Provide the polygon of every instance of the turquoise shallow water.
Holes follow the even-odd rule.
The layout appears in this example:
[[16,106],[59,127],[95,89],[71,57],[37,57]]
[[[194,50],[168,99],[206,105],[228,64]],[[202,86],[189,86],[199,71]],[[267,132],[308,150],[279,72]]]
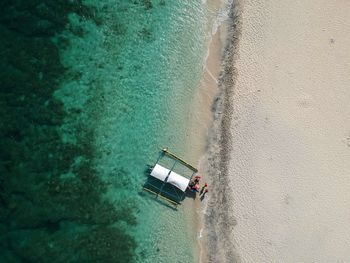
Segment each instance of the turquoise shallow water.
[[[205,49],[205,37],[203,23],[205,16],[202,4],[190,1],[186,3],[168,2],[164,5],[158,4],[148,11],[142,6],[121,5],[117,7],[109,3],[104,21],[108,21],[104,28],[103,43],[99,43],[94,52],[103,65],[98,75],[102,90],[101,94],[102,102],[99,103],[100,111],[96,125],[95,147],[97,154],[95,162],[98,171],[106,182],[110,183],[106,196],[117,204],[126,203],[135,207],[132,211],[137,219],[137,225],[130,229],[126,225],[123,229],[135,238],[137,244],[136,253],[142,262],[194,262],[192,237],[195,233],[186,227],[187,223],[182,210],[174,211],[156,202],[149,195],[139,195],[140,187],[146,179],[144,173],[147,164],[151,164],[157,159],[160,146],[169,146],[176,152],[182,153],[184,131],[186,127],[186,117],[190,109],[190,102],[201,75]],[[111,33],[117,18],[124,33],[121,37]],[[95,73],[88,70],[83,74],[88,78],[96,79]],[[103,52],[107,52],[107,61]],[[84,42],[81,48],[85,48]]]
[[[101,119],[101,125],[98,130],[97,144],[101,157],[96,164],[101,174],[110,175],[106,179],[112,183],[107,195],[118,202],[123,202],[128,199],[136,203],[137,217],[137,226],[131,230],[131,235],[135,237],[138,245],[136,250],[141,262],[194,262],[192,236],[196,233],[187,227],[189,222],[185,220],[183,208],[175,211],[156,202],[149,195],[139,195],[140,186],[145,180],[144,172],[146,164],[153,163],[157,156],[160,147],[165,145],[170,147],[176,152],[183,153],[183,136],[186,129],[186,117],[190,107],[190,101],[199,81],[204,57],[204,29],[202,23],[205,16],[201,3],[190,2],[181,4],[173,2],[162,6],[158,6],[152,10],[152,14],[145,13],[143,9],[137,11],[133,10],[123,19],[130,31],[129,37],[123,50],[119,56],[120,61],[124,62],[122,71],[116,74],[121,79],[116,81],[114,85],[105,86],[106,91],[114,95],[110,96],[104,104],[106,114]],[[124,179],[115,175],[114,169],[122,169],[128,181],[127,187],[121,191],[118,181]],[[122,88],[116,90],[115,86]],[[135,25],[135,20],[140,22]]]
[[198,161],[188,152],[191,105],[201,77],[206,53],[210,15],[206,3],[202,1],[125,1],[107,0],[63,1],[58,4],[54,1],[4,1],[0,27],[3,55],[1,63],[3,84],[0,91],[1,117],[4,121],[0,128],[1,141],[0,212],[0,250],[7,262],[196,262],[196,233],[192,223],[191,200],[176,211],[154,200],[152,196],[141,191],[141,186],[147,178],[144,170],[158,158],[159,149],[166,146],[194,164]]

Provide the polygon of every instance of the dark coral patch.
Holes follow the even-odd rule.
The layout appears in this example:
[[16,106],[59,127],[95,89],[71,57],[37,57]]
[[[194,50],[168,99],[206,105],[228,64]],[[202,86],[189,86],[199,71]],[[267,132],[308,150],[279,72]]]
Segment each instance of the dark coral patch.
[[[60,63],[59,48],[67,48],[70,44],[68,39],[58,39],[58,43],[54,44],[51,39],[55,34],[67,29],[81,38],[85,33],[80,27],[68,27],[68,13],[75,13],[83,19],[89,19],[101,25],[96,10],[86,6],[79,0],[47,1],[5,0],[0,2],[0,48],[2,53],[0,60],[0,208],[0,252],[5,262],[133,262],[134,256],[135,242],[126,229],[120,226],[132,226],[136,224],[134,205],[115,205],[103,199],[102,195],[106,190],[106,185],[100,180],[97,172],[91,165],[94,155],[93,145],[94,131],[89,124],[78,122],[73,131],[78,143],[63,143],[60,128],[68,114],[77,118],[83,114],[92,114],[76,108],[66,113],[61,102],[55,99],[53,95],[62,79],[79,79],[82,75],[69,73]],[[116,26],[116,32],[123,31],[122,27]],[[81,160],[78,164],[77,158]]]

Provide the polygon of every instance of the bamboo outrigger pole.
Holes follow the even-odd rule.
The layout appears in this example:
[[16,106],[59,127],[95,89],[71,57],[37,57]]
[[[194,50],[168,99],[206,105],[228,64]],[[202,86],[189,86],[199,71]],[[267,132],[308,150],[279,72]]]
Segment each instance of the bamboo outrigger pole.
[[198,173],[198,169],[197,169],[185,161],[181,158],[170,152],[169,152],[167,148],[163,148],[162,151],[169,156],[175,159],[176,159],[186,166],[190,169],[196,173],[197,171]]
[[143,189],[151,193],[156,195],[157,196],[158,196],[171,203],[174,205],[178,205],[181,204],[177,202],[167,198],[159,193],[157,193],[149,189],[150,188],[143,187]]

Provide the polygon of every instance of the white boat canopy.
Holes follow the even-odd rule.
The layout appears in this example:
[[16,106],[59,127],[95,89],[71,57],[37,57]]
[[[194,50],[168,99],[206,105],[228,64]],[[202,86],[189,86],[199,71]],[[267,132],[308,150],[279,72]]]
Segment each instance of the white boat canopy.
[[[190,181],[189,179],[174,172],[158,164],[156,164],[153,169],[150,175],[160,180],[173,185],[182,191],[185,192],[187,187],[188,186]],[[169,178],[166,180],[167,176]]]

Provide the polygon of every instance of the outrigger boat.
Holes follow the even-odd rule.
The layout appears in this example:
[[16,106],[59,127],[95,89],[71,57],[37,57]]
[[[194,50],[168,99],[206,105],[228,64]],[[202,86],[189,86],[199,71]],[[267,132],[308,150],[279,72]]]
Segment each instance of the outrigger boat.
[[[151,166],[149,170],[149,177],[147,181],[143,186],[144,190],[153,194],[158,198],[159,197],[169,202],[174,205],[179,205],[185,197],[189,185],[193,177],[198,171],[197,169],[179,157],[174,154],[169,152],[167,148],[163,148],[154,166]],[[179,173],[175,172],[175,168],[181,169],[179,166],[180,165],[188,170],[187,171],[191,173],[189,175],[181,175]],[[165,166],[162,161],[164,157],[168,157],[171,161],[171,165]],[[186,171],[182,171],[186,174]]]

